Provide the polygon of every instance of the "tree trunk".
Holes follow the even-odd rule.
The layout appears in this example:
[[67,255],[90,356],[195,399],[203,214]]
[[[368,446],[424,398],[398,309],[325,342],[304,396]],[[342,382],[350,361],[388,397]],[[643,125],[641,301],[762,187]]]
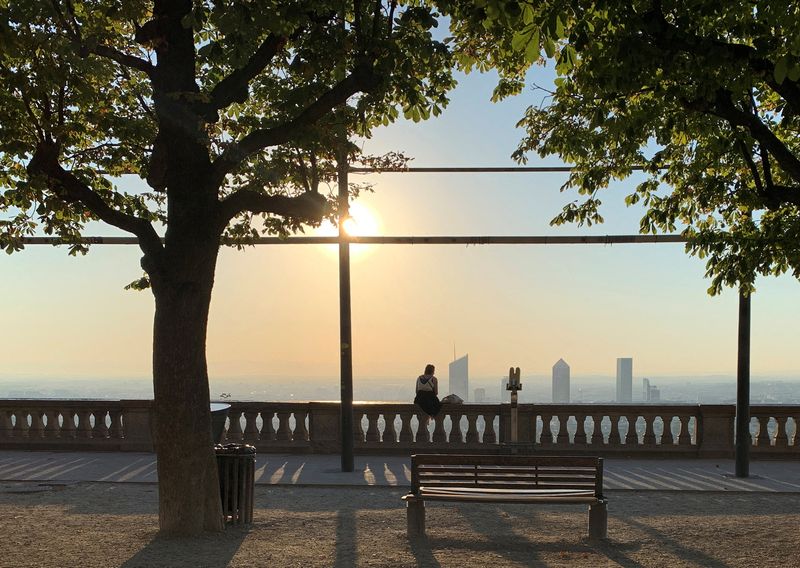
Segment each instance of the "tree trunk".
[[210,400],[206,359],[206,332],[218,247],[218,241],[202,244],[195,241],[176,254],[169,254],[171,260],[165,267],[167,273],[153,279],[155,306],[153,357],[155,428],[155,439],[159,485],[159,524],[162,533],[186,535],[223,530],[223,524],[218,476],[211,434]]

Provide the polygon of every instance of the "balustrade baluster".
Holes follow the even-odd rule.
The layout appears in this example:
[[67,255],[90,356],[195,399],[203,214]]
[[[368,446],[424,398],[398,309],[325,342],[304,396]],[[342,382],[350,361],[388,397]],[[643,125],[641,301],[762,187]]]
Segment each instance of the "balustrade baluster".
[[397,444],[398,436],[398,431],[395,423],[397,419],[397,413],[393,411],[389,412],[384,412],[383,414],[385,425],[383,436],[383,443],[393,445]]
[[544,447],[550,446],[554,445],[552,430],[552,422],[553,414],[541,414],[542,422],[542,428],[540,444]]
[[399,435],[399,442],[405,444],[410,444],[414,442],[414,434],[411,427],[411,423],[413,412],[405,411],[399,413],[401,421],[401,427]]
[[28,438],[40,438],[44,437],[43,411],[35,409],[30,412],[31,422],[28,433]]
[[268,411],[262,409],[260,413],[262,420],[262,425],[260,434],[260,438],[262,441],[267,440],[273,441],[276,439],[277,431],[273,422],[275,414],[274,412]]
[[442,444],[446,443],[446,432],[444,426],[445,415],[441,411],[436,417],[434,421],[434,428],[432,436],[432,443],[438,444]]
[[586,446],[587,438],[585,425],[587,416],[582,413],[577,413],[574,415],[576,422],[576,431],[574,437],[574,444],[577,446]]
[[61,412],[62,421],[61,426],[61,438],[76,438],[75,412],[71,409],[63,409]]
[[380,434],[378,426],[378,420],[381,413],[374,411],[368,411],[365,413],[368,421],[368,425],[366,433],[366,442],[380,442]]
[[760,416],[756,418],[758,418],[759,426],[756,445],[760,447],[769,448],[771,445],[771,440],[768,429],[770,418],[769,416]]
[[17,409],[13,411],[14,418],[13,435],[16,438],[27,437],[29,428],[28,421],[28,410]]
[[59,427],[58,420],[59,414],[57,410],[53,409],[49,409],[45,411],[46,420],[46,424],[44,430],[44,437],[49,438],[59,438]]
[[88,409],[82,409],[77,410],[78,421],[77,432],[77,438],[92,438],[92,428],[90,418],[92,412]]
[[118,409],[113,409],[109,411],[111,423],[109,429],[109,436],[113,439],[121,439],[124,437],[123,416],[122,410]]
[[691,416],[686,415],[682,415],[678,417],[680,422],[680,432],[678,438],[678,446],[686,446],[691,445],[691,440],[692,438],[689,426]]
[[477,421],[478,415],[474,412],[468,412],[467,415],[468,427],[466,435],[466,444],[475,444],[479,443],[479,434],[477,428]]
[[451,415],[452,423],[448,441],[452,445],[464,444],[464,440],[465,432],[461,425],[462,419],[465,415],[462,411],[455,411]]
[[242,441],[244,436],[241,423],[241,419],[243,411],[235,408],[231,408],[228,415],[229,419],[229,424],[226,437],[227,441]]
[[603,415],[596,414],[591,416],[593,425],[591,437],[589,441],[592,446],[601,446],[605,445],[605,441],[604,436],[602,430],[602,425]]
[[620,425],[621,415],[615,414],[610,414],[609,417],[611,424],[611,428],[609,438],[609,445],[614,446],[620,446],[622,442],[621,437],[620,429]]
[[92,413],[94,417],[94,426],[92,430],[92,437],[104,439],[108,437],[108,427],[106,423],[106,419],[107,411],[97,411],[97,410]]
[[488,413],[484,413],[484,429],[483,444],[497,444],[497,437],[494,425],[497,414],[494,412],[490,412]]
[[291,440],[291,432],[289,422],[290,412],[286,411],[277,411],[276,414],[279,422],[278,427],[276,433],[276,440],[283,441],[287,441]]
[[643,444],[646,446],[656,446],[656,439],[655,435],[654,428],[655,415],[647,413],[642,417],[645,422],[645,431],[643,439]]
[[242,439],[247,442],[254,442],[259,440],[259,434],[257,424],[257,420],[259,415],[258,411],[250,410],[244,410],[243,414],[245,418],[245,427],[242,435]]
[[775,416],[776,425],[774,438],[774,443],[775,447],[785,449],[789,447],[789,442],[787,432],[788,421],[786,416]]
[[296,423],[294,433],[293,439],[296,441],[309,441],[309,432],[306,423],[308,412],[304,411],[299,411],[294,413]]
[[[665,421],[665,429],[664,436],[662,436],[662,444],[665,443],[665,438],[668,434],[668,443],[674,445],[678,445],[678,435],[680,434],[681,426],[680,419],[676,416],[670,416]],[[676,421],[677,423],[677,434],[673,427]]]
[[639,446],[639,437],[638,432],[636,428],[636,423],[639,417],[635,415],[624,415],[628,426],[624,443],[625,445],[634,446]]
[[557,416],[559,424],[559,428],[558,432],[556,436],[556,445],[559,447],[568,447],[570,443],[568,427],[569,414],[558,414]]
[[431,444],[431,433],[428,429],[428,422],[432,419],[429,419],[427,414],[417,412],[415,414],[417,418],[417,444]]

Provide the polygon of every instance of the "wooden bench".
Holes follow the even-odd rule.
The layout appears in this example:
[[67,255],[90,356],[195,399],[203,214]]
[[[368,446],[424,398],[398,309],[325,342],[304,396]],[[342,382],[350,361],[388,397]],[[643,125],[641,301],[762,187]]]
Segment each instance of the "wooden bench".
[[589,504],[588,533],[590,538],[607,538],[607,501],[603,495],[603,459],[596,457],[550,457],[510,455],[481,455],[419,454],[412,455],[411,492],[401,498],[407,503],[408,536],[425,535],[425,501],[473,502],[484,503],[506,503]]

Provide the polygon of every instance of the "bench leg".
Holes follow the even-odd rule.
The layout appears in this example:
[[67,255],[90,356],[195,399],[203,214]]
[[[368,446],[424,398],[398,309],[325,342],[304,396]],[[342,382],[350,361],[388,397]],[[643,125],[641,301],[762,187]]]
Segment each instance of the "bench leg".
[[603,539],[607,538],[607,504],[605,501],[593,504],[589,506],[588,532],[590,539]]
[[408,537],[421,536],[425,536],[425,506],[423,500],[409,499],[407,502],[407,529]]

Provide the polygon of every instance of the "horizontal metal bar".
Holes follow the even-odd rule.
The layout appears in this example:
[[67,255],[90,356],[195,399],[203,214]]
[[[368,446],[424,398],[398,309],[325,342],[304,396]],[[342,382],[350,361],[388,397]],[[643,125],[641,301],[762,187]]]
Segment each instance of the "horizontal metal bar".
[[[352,173],[549,173],[570,172],[576,168],[568,166],[512,166],[508,167],[418,167],[396,168],[352,167],[348,171]],[[644,170],[643,166],[631,166],[630,170],[639,171]]]
[[[345,239],[348,243],[381,245],[388,244],[460,244],[464,245],[519,244],[553,245],[562,244],[605,244],[685,243],[688,239],[680,235],[599,235],[597,236],[350,236]],[[301,236],[283,239],[278,237],[261,237],[247,244],[261,245],[339,244],[339,236]],[[114,237],[88,236],[81,239],[81,244],[112,245],[138,245],[137,237]],[[24,245],[66,245],[57,237],[26,237],[22,239]]]

